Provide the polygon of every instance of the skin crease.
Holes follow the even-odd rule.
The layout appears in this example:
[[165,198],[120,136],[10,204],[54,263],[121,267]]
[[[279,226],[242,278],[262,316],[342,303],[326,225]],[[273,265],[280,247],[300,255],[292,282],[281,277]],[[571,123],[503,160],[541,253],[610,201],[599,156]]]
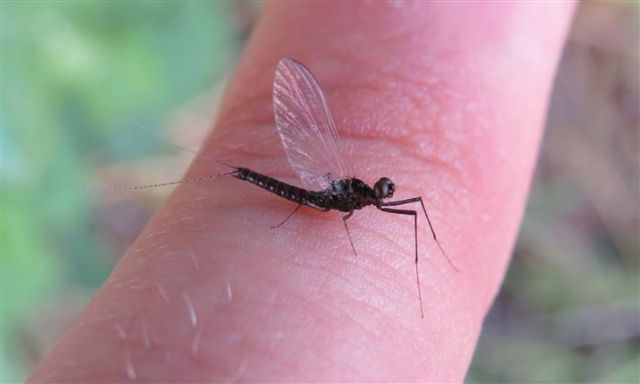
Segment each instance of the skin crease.
[[[504,275],[519,226],[534,165],[550,87],[573,9],[570,3],[537,5],[524,3],[457,4],[323,3],[284,2],[267,4],[228,89],[215,128],[204,146],[204,155],[286,179],[291,177],[274,124],[271,107],[271,82],[278,59],[291,56],[306,64],[319,80],[358,176],[372,185],[380,176],[389,176],[396,184],[395,200],[422,195],[441,243],[461,271],[452,270],[430,237],[425,217],[419,216],[420,273],[425,319],[420,318],[413,260],[413,227],[411,217],[382,213],[371,207],[356,213],[349,223],[358,256],[352,253],[339,214],[303,209],[276,231],[269,228],[282,220],[296,205],[231,177],[181,185],[156,215],[71,330],[30,378],[29,382],[68,382],[339,381],[462,382],[469,366],[483,320]],[[209,174],[217,167],[200,156],[193,163],[189,175]]]

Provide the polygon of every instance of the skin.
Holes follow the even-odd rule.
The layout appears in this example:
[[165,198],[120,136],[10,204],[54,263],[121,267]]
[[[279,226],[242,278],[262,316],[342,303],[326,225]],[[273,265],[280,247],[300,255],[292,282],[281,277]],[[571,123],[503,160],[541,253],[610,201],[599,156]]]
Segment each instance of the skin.
[[189,172],[192,176],[208,174],[216,167],[204,157],[219,159],[292,181],[274,125],[271,107],[271,83],[276,62],[283,57],[294,57],[306,64],[319,80],[359,178],[372,184],[381,176],[389,176],[396,184],[395,200],[422,195],[440,241],[460,270],[454,271],[433,242],[424,216],[419,219],[420,272],[425,318],[421,320],[413,263],[413,225],[411,217],[387,214],[371,208],[356,212],[349,222],[358,257],[352,253],[339,213],[321,213],[305,207],[279,229],[272,230],[296,205],[232,177],[179,186],[124,257],[78,321],[30,378],[30,382],[350,381],[461,382],[469,366],[482,323],[503,278],[518,230],[533,170],[553,76],[573,10],[572,4],[492,3],[485,4],[423,3],[415,5],[281,2],[267,4],[226,93],[215,127]]

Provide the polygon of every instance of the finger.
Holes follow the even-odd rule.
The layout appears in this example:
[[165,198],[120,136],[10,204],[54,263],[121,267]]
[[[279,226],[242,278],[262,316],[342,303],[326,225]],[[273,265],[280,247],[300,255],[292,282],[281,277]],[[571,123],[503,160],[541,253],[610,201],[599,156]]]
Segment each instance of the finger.
[[[507,4],[457,5],[441,3],[410,5],[287,2],[268,4],[227,92],[214,133],[205,147],[205,154],[277,176],[285,176],[282,149],[271,116],[271,82],[275,65],[282,56],[295,56],[314,71],[325,91],[336,122],[360,177],[370,182],[381,176],[391,177],[397,185],[397,197],[423,196],[438,237],[461,272],[452,271],[433,242],[425,219],[420,222],[419,237],[425,318],[420,318],[413,269],[412,224],[408,218],[364,209],[348,221],[359,256],[353,256],[340,217],[303,210],[277,231],[269,230],[293,209],[290,204],[252,186],[233,180],[179,187],[124,258],[79,321],[34,375],[31,381],[286,381],[461,381],[467,369],[484,316],[502,278],[517,231],[531,175],[551,81],[572,9],[567,3],[539,6],[522,3]],[[197,160],[191,174],[201,174],[210,168],[210,162]]]

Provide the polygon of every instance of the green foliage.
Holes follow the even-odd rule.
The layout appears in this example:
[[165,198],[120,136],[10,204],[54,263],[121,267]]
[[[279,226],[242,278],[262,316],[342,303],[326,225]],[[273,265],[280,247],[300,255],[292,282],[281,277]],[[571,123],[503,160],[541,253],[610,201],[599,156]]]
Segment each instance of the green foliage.
[[90,185],[91,164],[84,160],[92,153],[101,152],[104,162],[144,157],[162,143],[152,140],[132,140],[131,129],[139,120],[150,126],[158,126],[166,117],[165,112],[211,88],[230,63],[236,44],[224,5],[207,2],[175,2],[159,3],[127,2],[1,2],[1,91],[3,217],[1,226],[3,274],[2,332],[3,382],[22,381],[31,368],[22,351],[20,337],[28,320],[39,315],[39,307],[55,296],[64,296],[71,287],[79,285],[95,288],[104,281],[112,263],[110,245],[96,231],[97,219],[89,197],[79,189]]

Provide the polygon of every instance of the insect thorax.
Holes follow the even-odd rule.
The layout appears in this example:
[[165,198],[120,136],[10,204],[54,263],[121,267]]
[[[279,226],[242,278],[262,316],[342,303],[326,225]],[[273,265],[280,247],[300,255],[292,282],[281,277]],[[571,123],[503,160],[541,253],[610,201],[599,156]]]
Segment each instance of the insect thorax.
[[367,184],[360,180],[355,178],[333,180],[331,189],[330,204],[332,208],[347,212],[363,208],[364,207],[376,203],[375,192]]

